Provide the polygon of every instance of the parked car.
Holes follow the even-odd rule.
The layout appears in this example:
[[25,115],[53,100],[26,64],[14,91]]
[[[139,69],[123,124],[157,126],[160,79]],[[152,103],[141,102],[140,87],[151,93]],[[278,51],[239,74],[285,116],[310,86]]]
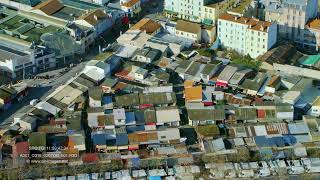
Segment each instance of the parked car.
[[33,106],[34,106],[40,102],[40,100],[38,99],[34,99],[30,101],[30,105]]

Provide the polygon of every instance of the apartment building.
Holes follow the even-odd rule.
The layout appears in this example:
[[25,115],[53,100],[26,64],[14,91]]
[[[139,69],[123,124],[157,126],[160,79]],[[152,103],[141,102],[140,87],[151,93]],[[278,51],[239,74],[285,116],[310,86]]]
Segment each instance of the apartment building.
[[0,75],[8,78],[15,79],[23,79],[28,77],[36,73],[36,72],[40,72],[56,67],[56,58],[54,52],[44,47],[36,46],[30,43],[25,42],[14,39],[9,36],[1,35],[0,38]]
[[279,1],[270,1],[266,4],[265,13],[265,20],[275,22],[278,24],[279,28],[278,27],[279,33],[279,37],[290,40],[292,40],[299,44],[303,44],[307,32],[305,32],[305,26],[309,20],[315,18],[317,15],[318,0],[285,0],[281,2]]
[[215,22],[217,18],[219,10],[220,8],[220,11],[224,9],[219,7],[222,6],[226,3],[225,2],[221,2],[217,3],[216,1],[210,0],[178,0],[180,1],[174,0],[165,0],[165,6],[164,8],[166,13],[168,17],[174,17],[190,21],[198,22],[202,22],[206,23],[211,24]]
[[141,1],[139,0],[120,0],[121,9],[129,16],[131,17],[135,15],[136,14],[138,14],[141,10]]
[[229,48],[234,50],[240,53],[245,55],[249,54],[252,58],[256,58],[266,52],[276,43],[277,39],[277,24],[273,23],[250,18],[242,17],[235,15],[228,14],[224,14],[219,17],[218,22],[218,37],[220,41],[220,45],[224,48]]
[[314,20],[310,20],[305,27],[306,28],[304,34],[304,40],[303,44],[304,48],[312,51],[313,50],[319,52],[320,42],[320,19],[312,19]]

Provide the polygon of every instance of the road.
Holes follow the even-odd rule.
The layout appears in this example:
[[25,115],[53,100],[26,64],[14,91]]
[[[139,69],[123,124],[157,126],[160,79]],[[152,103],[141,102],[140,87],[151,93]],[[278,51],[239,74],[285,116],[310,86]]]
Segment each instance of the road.
[[39,99],[43,100],[45,98],[51,93],[59,86],[65,83],[70,79],[80,72],[84,67],[86,62],[82,62],[82,63],[76,65],[67,72],[63,74],[56,73],[56,71],[60,72],[64,70],[64,69],[60,70],[56,70],[51,72],[46,72],[39,75],[50,74],[57,74],[52,78],[47,80],[43,79],[30,79],[24,80],[28,85],[29,88],[28,95],[25,97],[19,102],[14,103],[9,109],[4,112],[0,112],[0,121],[1,125],[7,124],[12,122],[15,114],[19,113],[20,112],[24,112],[29,106],[30,101],[34,99]]
[[[24,80],[28,85],[30,87],[28,95],[19,102],[13,104],[9,109],[4,112],[0,112],[0,122],[2,125],[12,122],[14,115],[20,112],[24,112],[25,109],[28,108],[29,104],[32,99],[39,99],[43,100],[59,86],[65,83],[73,77],[83,69],[87,60],[89,60],[99,54],[99,44],[102,48],[108,45],[106,44],[113,43],[120,35],[120,31],[125,32],[127,29],[127,27],[123,27],[119,19],[111,29],[107,30],[98,38],[96,43],[94,47],[88,52],[84,58],[83,62],[77,64],[64,74],[61,74],[66,68],[59,69],[39,74],[36,76],[43,76],[47,75],[51,76],[54,75],[54,77],[48,80],[42,79],[28,79]],[[144,6],[141,15],[138,20],[142,18],[149,15],[157,14],[162,11],[163,7],[163,0],[150,0],[150,4],[149,2],[148,5]],[[151,7],[155,5],[157,7]]]

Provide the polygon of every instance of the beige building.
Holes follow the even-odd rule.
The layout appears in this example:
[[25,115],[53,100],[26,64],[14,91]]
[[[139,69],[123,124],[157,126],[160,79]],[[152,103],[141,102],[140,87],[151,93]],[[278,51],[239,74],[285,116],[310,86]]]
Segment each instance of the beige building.
[[310,50],[312,51],[314,50],[318,52],[319,51],[320,43],[320,19],[314,19],[310,21],[309,21],[305,27],[305,32],[304,36],[305,36],[304,40],[304,44],[303,44],[305,48]]
[[217,2],[218,1],[212,0],[165,0],[165,2],[164,9],[167,16],[169,17],[182,19],[195,22],[200,22],[209,25],[215,24],[216,21],[220,14],[224,13],[228,10],[232,8],[232,6],[235,2],[235,0],[225,0]]
[[192,41],[200,43],[201,41],[201,28],[200,24],[186,21],[182,20],[178,20],[176,27],[176,36],[178,36],[185,39],[192,40]]
[[318,0],[285,0],[281,2],[272,2],[267,5],[265,11],[265,20],[268,21],[277,22],[279,31],[279,36],[285,39],[292,40],[299,44],[303,44],[305,37],[305,26],[309,20],[315,18],[317,15],[317,8]]
[[218,31],[217,35],[220,41],[221,47],[234,50],[241,54],[245,55],[249,55],[253,58],[257,58],[258,56],[262,55],[272,48],[277,41],[277,25],[273,23],[265,21],[261,21],[257,19],[242,17],[230,14],[224,14],[219,17],[218,22]]

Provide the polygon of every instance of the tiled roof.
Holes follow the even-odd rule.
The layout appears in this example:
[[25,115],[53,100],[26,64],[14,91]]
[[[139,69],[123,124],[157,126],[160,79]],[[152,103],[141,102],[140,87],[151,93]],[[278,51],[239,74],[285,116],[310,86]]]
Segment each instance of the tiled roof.
[[288,134],[288,125],[285,123],[274,123],[266,125],[266,128],[268,135],[279,134]]
[[85,163],[90,163],[97,162],[99,161],[99,157],[98,154],[94,153],[87,153],[82,156],[82,161]]
[[241,24],[248,25],[250,29],[258,31],[266,32],[268,31],[268,27],[272,25],[272,23],[270,22],[257,20],[257,19],[242,17],[241,17],[234,15],[228,14],[224,14],[220,16],[219,19],[230,21]]
[[131,0],[127,2],[121,4],[121,6],[129,8],[133,6],[139,2],[141,0]]
[[49,0],[44,2],[43,2],[34,7],[34,9],[36,9],[40,10],[46,14],[48,15],[52,15],[53,14],[64,7],[64,5],[58,0]]
[[158,140],[158,135],[156,131],[152,132],[144,132],[132,133],[128,135],[129,140],[130,144],[134,144],[142,142],[146,142],[156,140]]
[[99,22],[99,21],[103,20],[107,17],[106,13],[102,10],[101,9],[97,9],[93,11],[92,11],[87,14],[86,14],[83,16],[79,17],[79,19],[83,19],[84,20],[93,26],[97,25]]
[[306,25],[307,28],[316,29],[316,30],[320,30],[320,19],[317,18],[317,19],[310,20]]
[[148,18],[144,18],[141,20],[129,29],[131,30],[135,30],[146,31],[147,34],[152,34],[161,28],[161,25],[158,23]]
[[18,155],[21,154],[29,154],[29,143],[27,142],[20,142],[16,143],[16,152]]
[[201,30],[201,28],[200,24],[195,23],[182,20],[179,20],[177,21],[176,30],[190,33],[194,34],[198,34]]
[[202,100],[202,86],[195,86],[197,87],[192,87],[185,89],[185,100],[188,101]]

